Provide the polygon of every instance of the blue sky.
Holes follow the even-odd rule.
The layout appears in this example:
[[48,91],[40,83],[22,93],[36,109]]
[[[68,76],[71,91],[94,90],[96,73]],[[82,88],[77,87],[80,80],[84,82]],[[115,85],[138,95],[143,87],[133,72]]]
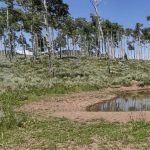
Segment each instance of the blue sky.
[[[150,15],[150,0],[103,0],[100,7],[100,11],[101,15],[104,19],[108,19],[114,22],[117,22],[126,27],[129,27],[134,28],[136,22],[140,22],[144,24],[145,28],[146,27],[150,26],[150,23],[147,22],[146,17],[149,13]],[[64,0],[64,2],[68,3],[70,7],[70,12],[73,17],[84,17],[88,19],[89,19],[90,13],[94,12],[94,11],[91,5],[90,0]]]

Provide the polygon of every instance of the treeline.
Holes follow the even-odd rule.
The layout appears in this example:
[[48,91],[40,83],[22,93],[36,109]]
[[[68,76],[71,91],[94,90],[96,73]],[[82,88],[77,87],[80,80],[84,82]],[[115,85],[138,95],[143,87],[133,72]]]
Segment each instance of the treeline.
[[[38,55],[47,53],[49,57],[49,65],[51,66],[52,56],[62,57],[63,55],[84,56],[93,56],[109,58],[113,59],[117,58],[124,59],[149,59],[150,57],[149,45],[150,41],[150,28],[143,28],[143,25],[141,23],[137,23],[134,29],[126,29],[122,26],[117,23],[113,23],[108,20],[103,20],[96,14],[91,14],[90,21],[88,21],[84,18],[72,18],[69,13],[69,6],[61,0],[0,0],[0,32],[1,46],[7,58],[8,57],[11,61],[18,51],[18,49],[22,49],[25,59],[27,56],[27,50],[30,50],[32,53],[34,58],[38,57]],[[100,39],[100,30],[99,26],[101,26],[103,36]],[[147,20],[150,20],[150,17],[147,17]],[[101,23],[100,25],[99,20]]]

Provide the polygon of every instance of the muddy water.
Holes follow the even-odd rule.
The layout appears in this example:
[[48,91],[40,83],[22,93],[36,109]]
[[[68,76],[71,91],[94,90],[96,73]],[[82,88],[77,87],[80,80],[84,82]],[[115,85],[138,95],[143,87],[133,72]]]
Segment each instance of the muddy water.
[[119,96],[113,100],[109,101],[105,101],[101,103],[94,105],[88,108],[89,111],[94,111],[111,112],[121,112],[138,111],[150,111],[150,92],[144,92],[140,93],[124,94]]

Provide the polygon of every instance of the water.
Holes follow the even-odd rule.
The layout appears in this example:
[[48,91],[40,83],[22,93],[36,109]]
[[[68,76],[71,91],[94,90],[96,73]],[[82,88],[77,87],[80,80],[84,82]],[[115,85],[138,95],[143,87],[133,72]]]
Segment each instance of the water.
[[94,111],[111,112],[121,112],[138,111],[150,111],[150,91],[149,93],[145,93],[146,92],[142,93],[135,93],[118,96],[118,97],[111,101],[105,101],[105,102],[94,105],[88,108],[89,111]]

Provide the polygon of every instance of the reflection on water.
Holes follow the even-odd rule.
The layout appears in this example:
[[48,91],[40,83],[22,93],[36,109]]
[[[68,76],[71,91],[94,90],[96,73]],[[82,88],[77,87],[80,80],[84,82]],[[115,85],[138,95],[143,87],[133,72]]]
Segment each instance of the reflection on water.
[[96,105],[91,107],[90,110],[91,111],[101,111],[105,112],[108,111],[106,112],[119,111],[125,112],[132,111],[150,111],[150,92],[148,93],[144,93],[132,94],[128,94],[120,96],[117,98],[111,101],[107,101],[103,103],[97,104]]

